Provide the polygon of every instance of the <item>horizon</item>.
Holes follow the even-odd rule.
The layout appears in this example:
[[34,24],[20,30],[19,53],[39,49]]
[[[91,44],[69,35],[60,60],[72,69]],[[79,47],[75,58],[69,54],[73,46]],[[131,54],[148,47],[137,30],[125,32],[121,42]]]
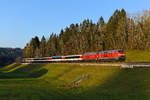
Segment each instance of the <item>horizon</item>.
[[32,1],[28,0],[24,1],[15,0],[11,1],[10,0],[6,0],[4,1],[0,1],[0,9],[1,13],[0,20],[1,21],[0,26],[1,27],[0,32],[1,36],[0,37],[0,47],[5,48],[5,47],[12,48],[19,48],[23,49],[26,44],[35,36],[38,36],[40,39],[44,35],[47,39],[51,33],[54,33],[59,34],[60,30],[63,29],[73,23],[80,23],[85,19],[89,19],[93,21],[95,24],[99,19],[101,15],[104,19],[106,23],[110,17],[114,12],[116,9],[120,9],[119,10],[123,8],[129,14],[134,14],[138,12],[142,12],[144,10],[148,10],[150,9],[149,5],[150,1],[146,0],[136,0],[128,1],[130,0],[122,1],[116,0],[100,1],[96,0],[92,1],[87,0],[79,1],[80,0],[72,1],[68,0],[60,1],[57,0],[53,1],[44,0],[44,1],[36,0],[32,0]]

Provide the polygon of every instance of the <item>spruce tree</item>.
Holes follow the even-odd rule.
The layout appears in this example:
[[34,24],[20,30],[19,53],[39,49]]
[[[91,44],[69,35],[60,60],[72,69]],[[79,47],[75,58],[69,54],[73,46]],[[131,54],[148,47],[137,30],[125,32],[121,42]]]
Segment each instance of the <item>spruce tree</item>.
[[46,56],[46,40],[44,36],[43,36],[41,40],[39,49],[40,53],[40,57],[42,57]]

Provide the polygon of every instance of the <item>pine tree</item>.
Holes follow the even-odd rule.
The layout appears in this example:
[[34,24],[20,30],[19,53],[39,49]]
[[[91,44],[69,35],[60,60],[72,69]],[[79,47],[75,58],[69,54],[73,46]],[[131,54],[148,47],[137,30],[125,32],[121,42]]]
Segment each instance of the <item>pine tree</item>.
[[46,40],[44,36],[43,36],[40,43],[39,49],[40,55],[40,57],[42,57],[46,56]]
[[31,53],[30,57],[38,57],[38,55],[36,55],[36,52],[38,48],[39,50],[39,46],[40,42],[39,39],[36,35],[34,39],[33,37],[32,40],[31,40],[29,48]]
[[101,16],[97,24],[99,26],[103,26],[105,23],[103,17]]
[[50,36],[50,37],[47,43],[46,54],[46,56],[53,56],[57,55],[57,38],[56,34],[53,34],[53,32]]
[[118,24],[118,23],[120,12],[119,10],[116,10],[112,16],[110,18],[107,24],[106,32],[105,39],[105,45],[106,49],[115,49],[116,45],[117,45],[115,41],[116,36],[114,35],[116,35],[116,31]]
[[106,33],[106,24],[102,16],[101,16],[98,23],[97,24],[97,31],[95,36],[97,39],[97,44],[96,42],[97,46],[96,44],[97,48],[97,51],[103,50],[107,49],[105,47],[105,41],[106,35],[105,37]]
[[128,36],[128,31],[127,26],[128,28],[127,21],[127,17],[126,13],[124,9],[122,9],[119,16],[118,23],[116,31],[115,42],[116,45],[114,47],[117,49],[126,49],[127,48]]
[[58,50],[57,48],[58,52],[57,54],[59,55],[63,55],[65,51],[63,38],[64,34],[64,31],[62,29],[58,38]]

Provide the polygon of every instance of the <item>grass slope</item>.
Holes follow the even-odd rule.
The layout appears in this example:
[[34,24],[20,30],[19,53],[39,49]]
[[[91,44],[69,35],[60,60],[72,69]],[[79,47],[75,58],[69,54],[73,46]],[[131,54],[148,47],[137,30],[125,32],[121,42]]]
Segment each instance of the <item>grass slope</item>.
[[[149,68],[141,69],[120,69],[119,67],[115,67],[91,66],[83,66],[72,64],[35,64],[33,65],[17,65],[16,67],[10,66],[12,67],[8,66],[3,67],[0,71],[0,100],[149,100],[150,98],[150,70]],[[68,84],[84,75],[89,74],[89,78],[81,82],[78,86],[74,87],[63,87],[64,84]],[[5,70],[8,68],[10,70]]]
[[130,49],[130,51],[126,51],[126,62],[150,62],[150,51],[134,50],[131,51]]

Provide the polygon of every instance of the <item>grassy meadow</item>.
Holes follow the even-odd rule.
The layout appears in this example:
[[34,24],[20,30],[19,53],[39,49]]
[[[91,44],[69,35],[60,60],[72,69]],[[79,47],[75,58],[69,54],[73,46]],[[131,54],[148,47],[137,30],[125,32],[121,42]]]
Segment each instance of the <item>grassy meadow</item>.
[[[6,66],[0,68],[0,100],[150,100],[150,68],[143,68],[127,69],[123,69],[119,67],[105,66],[84,65],[74,64],[24,64],[20,65],[13,63],[13,64]],[[126,62],[149,62],[150,58],[148,52],[149,51],[141,52],[144,54],[144,58],[140,57],[142,55],[140,51],[126,51],[127,57]],[[70,84],[74,81],[81,78],[84,75],[88,75],[89,77],[78,84],[78,85],[70,87],[64,87],[68,84]]]
[[128,50],[127,52],[126,50],[126,61],[124,62],[150,62],[150,51],[134,50],[130,51],[132,50]]
[[[2,67],[0,73],[0,100],[132,100],[149,100],[150,98],[150,70],[149,68],[141,69],[120,69],[119,67],[87,66],[82,66],[74,64],[40,64],[26,65],[28,64],[22,65],[17,65],[13,64],[13,65]],[[90,76],[85,80],[84,80],[76,86],[72,87],[64,87],[65,84],[69,84],[78,79],[83,75],[87,74]]]

